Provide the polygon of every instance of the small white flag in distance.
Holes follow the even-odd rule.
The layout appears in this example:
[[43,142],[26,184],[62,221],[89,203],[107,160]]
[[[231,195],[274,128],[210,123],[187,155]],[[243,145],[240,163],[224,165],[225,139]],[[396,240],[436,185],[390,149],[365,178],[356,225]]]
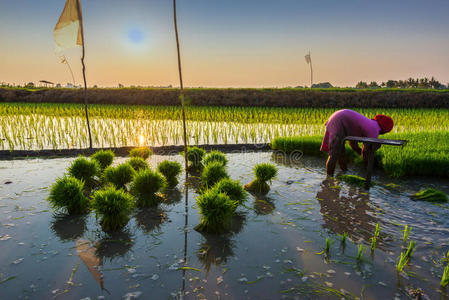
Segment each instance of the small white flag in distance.
[[66,49],[73,48],[83,45],[82,30],[82,24],[81,5],[80,0],[66,0],[66,4],[57,24],[56,25],[54,31],[54,39],[57,46],[61,49]]
[[310,53],[306,55],[305,54],[305,59],[308,64],[312,63],[311,62],[311,57]]

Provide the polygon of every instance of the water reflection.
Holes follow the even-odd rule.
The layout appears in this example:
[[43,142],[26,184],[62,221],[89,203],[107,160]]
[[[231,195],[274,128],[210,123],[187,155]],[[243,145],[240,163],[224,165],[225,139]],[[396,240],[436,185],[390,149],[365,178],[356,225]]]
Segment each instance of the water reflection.
[[96,250],[95,255],[103,260],[103,259],[107,258],[111,261],[115,258],[125,256],[130,250],[134,246],[134,241],[131,234],[127,231],[118,231],[120,232],[109,233],[99,240],[95,246]]
[[168,188],[164,193],[164,203],[166,204],[173,205],[179,203],[182,199],[182,193],[176,188]]
[[75,215],[59,214],[54,216],[50,226],[53,232],[59,237],[61,241],[66,242],[73,241],[83,236],[87,228],[86,221],[87,215]]
[[201,233],[204,239],[204,241],[197,252],[198,259],[202,264],[203,267],[208,273],[212,265],[219,266],[223,264],[226,264],[230,257],[234,256],[235,241],[233,238],[242,231],[246,222],[246,215],[242,213],[236,213],[233,217],[232,224],[230,232],[226,234],[216,235],[204,233]]
[[261,215],[266,215],[270,214],[274,211],[275,207],[274,201],[271,198],[263,196],[255,195],[254,206],[254,210],[256,214]]
[[165,212],[161,208],[157,207],[158,208],[147,208],[141,209],[135,214],[135,218],[137,226],[143,230],[143,232],[147,234],[150,233],[156,229],[160,229],[162,223],[163,223],[167,220],[167,216]]
[[370,200],[368,194],[357,188],[350,186],[347,194],[341,193],[341,187],[337,185],[339,183],[333,179],[325,179],[320,185],[320,189],[316,196],[321,207],[320,211],[323,216],[324,223],[323,227],[329,229],[335,233],[342,234],[346,232],[352,240],[356,241],[362,239],[368,241],[373,235],[377,221],[376,214],[369,204]]

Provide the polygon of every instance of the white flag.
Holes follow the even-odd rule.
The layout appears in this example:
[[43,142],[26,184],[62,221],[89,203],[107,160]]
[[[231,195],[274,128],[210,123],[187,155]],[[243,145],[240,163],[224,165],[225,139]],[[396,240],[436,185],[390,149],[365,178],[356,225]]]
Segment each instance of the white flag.
[[83,45],[82,28],[82,22],[81,5],[80,0],[66,0],[66,4],[57,24],[56,25],[54,31],[54,38],[55,42],[59,48],[67,49],[72,48]]
[[305,59],[308,64],[312,63],[311,62],[311,57],[310,53],[306,55],[305,54]]

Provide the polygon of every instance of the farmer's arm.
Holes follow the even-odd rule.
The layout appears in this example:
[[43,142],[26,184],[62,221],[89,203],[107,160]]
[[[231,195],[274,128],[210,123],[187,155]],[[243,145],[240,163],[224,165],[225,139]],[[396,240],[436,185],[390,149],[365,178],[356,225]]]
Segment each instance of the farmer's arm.
[[362,149],[359,147],[358,142],[354,141],[349,141],[349,143],[351,147],[357,154],[361,155],[362,153]]
[[[366,146],[365,148],[365,144],[363,145],[362,154],[361,154],[364,161],[367,161],[368,155],[368,151]],[[378,150],[381,146],[381,144],[374,144],[373,143],[372,148],[374,152]]]

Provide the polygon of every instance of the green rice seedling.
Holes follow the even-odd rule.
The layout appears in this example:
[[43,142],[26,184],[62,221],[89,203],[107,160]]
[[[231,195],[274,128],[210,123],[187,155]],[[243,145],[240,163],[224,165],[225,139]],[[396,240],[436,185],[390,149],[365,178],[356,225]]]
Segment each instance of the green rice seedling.
[[139,171],[141,170],[150,168],[149,163],[148,165],[147,161],[140,157],[133,157],[129,159],[125,162],[128,163],[135,171]]
[[139,148],[135,148],[131,149],[129,153],[130,157],[140,157],[144,159],[144,160],[148,159],[151,154],[152,156],[152,151],[150,148],[146,147],[137,147]]
[[205,150],[197,147],[189,147],[187,151],[187,158],[189,162],[188,169],[190,171],[196,171],[201,170],[202,166],[203,168],[202,161],[205,154]]
[[342,174],[344,175],[340,175],[336,178],[347,183],[353,185],[360,187],[364,187],[366,183],[366,179],[362,177],[355,175],[350,175]]
[[112,167],[112,166],[106,168],[104,172],[104,178],[106,182],[111,183],[118,189],[126,189],[126,184],[128,184],[132,180],[135,173],[134,169],[132,168],[130,164],[126,163],[121,164],[116,167]]
[[406,264],[408,263],[409,259],[402,251],[400,257],[398,257],[396,266],[395,266],[398,273],[402,272]]
[[113,161],[115,156],[114,152],[113,152],[110,150],[102,150],[98,151],[91,156],[91,159],[97,161],[101,169],[102,170],[103,170],[112,164]]
[[224,193],[229,196],[231,200],[237,202],[239,206],[240,205],[244,203],[246,201],[247,197],[247,193],[242,186],[239,181],[235,181],[231,179],[227,178],[225,178],[216,183],[213,189],[219,193]]
[[176,186],[178,183],[178,177],[182,171],[182,167],[180,163],[174,161],[170,161],[166,160],[158,164],[157,170],[165,177],[169,186]]
[[200,224],[195,227],[195,230],[213,234],[219,234],[225,232],[230,229],[233,214],[237,205],[237,203],[231,200],[230,197],[223,193],[220,193],[214,190],[208,190],[197,198],[197,204],[200,210],[201,218]]
[[103,190],[99,190],[95,192],[92,198],[92,206],[97,216],[101,217],[100,223],[104,231],[117,231],[123,228],[129,222],[129,215],[133,207],[133,197],[122,189],[118,190],[114,187],[109,187]]
[[74,177],[64,177],[59,179],[50,187],[50,193],[48,199],[47,199],[53,208],[65,210],[69,214],[81,214],[86,212],[89,208],[89,200],[83,193],[84,186],[84,182]]
[[371,242],[371,251],[374,251],[376,247],[378,236],[379,238],[380,232],[380,227],[378,223],[376,223],[376,227],[375,229],[374,236],[370,238]]
[[412,199],[433,202],[448,202],[448,196],[443,192],[436,189],[430,188],[428,188],[420,191],[412,195]]
[[226,158],[225,154],[219,151],[212,151],[205,155],[205,156],[203,160],[203,165],[206,165],[212,162],[219,162],[223,164],[224,167],[228,162],[227,158]]
[[267,182],[272,180],[277,174],[277,169],[274,165],[266,163],[262,163],[255,166],[253,170],[255,174],[255,180],[244,186],[246,190],[257,193],[266,194],[270,191],[270,187]]
[[130,189],[131,193],[135,196],[136,202],[136,207],[145,207],[156,206],[162,201],[162,197],[161,197],[156,194],[160,191],[165,187],[167,183],[165,177],[161,173],[152,171],[151,169],[145,169],[136,173],[133,177]]
[[218,182],[221,180],[229,177],[223,164],[219,162],[213,162],[205,166],[201,174],[201,179],[203,187],[207,189],[212,187]]
[[344,234],[339,235],[340,237],[340,241],[343,246],[344,244],[345,246],[346,242],[348,236],[347,232],[342,233]]
[[415,250],[415,246],[416,242],[414,241],[410,241],[409,245],[405,254],[405,256],[409,259],[410,259],[412,255]]
[[407,225],[405,225],[403,232],[403,237],[402,239],[404,243],[406,243],[410,234],[412,227]]
[[359,261],[363,258],[364,252],[365,254],[367,247],[361,244],[358,247],[357,255],[356,256],[356,260]]
[[91,187],[95,182],[95,176],[98,176],[100,171],[100,167],[98,163],[94,160],[88,160],[86,157],[80,156],[74,160],[68,169],[68,174],[71,176],[83,181],[87,186]]
[[447,265],[444,270],[443,273],[442,280],[441,278],[440,286],[444,288],[445,287],[449,284],[449,265]]

